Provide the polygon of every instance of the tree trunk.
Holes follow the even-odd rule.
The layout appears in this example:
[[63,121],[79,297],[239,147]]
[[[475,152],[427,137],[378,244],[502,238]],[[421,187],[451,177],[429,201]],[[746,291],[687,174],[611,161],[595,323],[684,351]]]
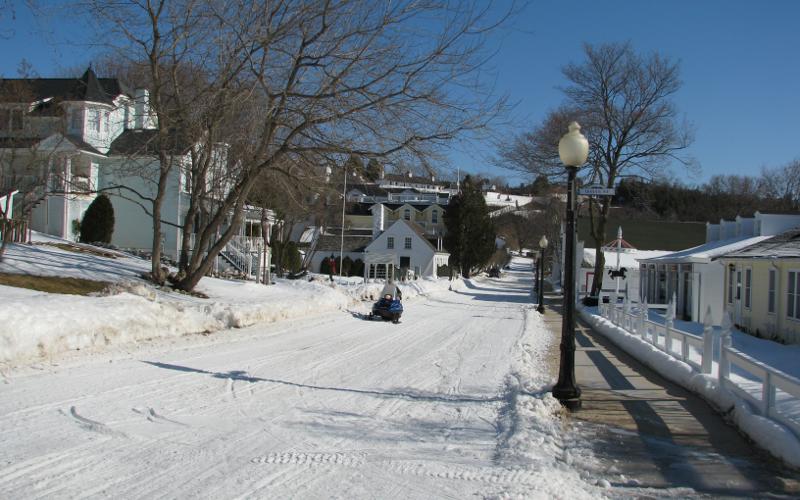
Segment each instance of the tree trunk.
[[601,289],[604,276],[604,271],[605,261],[602,249],[606,232],[608,214],[610,210],[610,199],[605,199],[601,205],[599,217],[596,219],[592,218],[592,234],[595,245],[595,258],[594,273],[590,296],[598,296]]

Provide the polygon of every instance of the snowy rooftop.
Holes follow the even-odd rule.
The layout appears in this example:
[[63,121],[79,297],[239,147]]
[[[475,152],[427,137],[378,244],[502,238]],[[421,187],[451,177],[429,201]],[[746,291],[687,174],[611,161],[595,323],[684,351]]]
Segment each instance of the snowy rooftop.
[[[624,267],[630,269],[638,269],[640,260],[655,258],[669,253],[668,251],[656,250],[648,250],[624,249],[619,255],[620,261],[620,267]],[[615,269],[617,261],[617,251],[604,251],[605,267],[611,269]],[[584,263],[592,268],[595,263],[595,248],[584,248]]]
[[642,259],[650,263],[672,263],[676,262],[691,263],[708,263],[728,253],[740,250],[770,238],[772,236],[758,236],[756,237],[741,237],[709,242],[695,247],[650,258]]

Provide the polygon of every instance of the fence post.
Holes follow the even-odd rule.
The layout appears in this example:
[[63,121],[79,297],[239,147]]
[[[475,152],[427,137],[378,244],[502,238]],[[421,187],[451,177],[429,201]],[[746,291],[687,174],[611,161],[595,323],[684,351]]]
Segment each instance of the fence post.
[[634,326],[630,319],[630,302],[626,294],[623,303],[623,327],[629,332],[633,333]]
[[675,297],[673,293],[673,298],[668,305],[665,317],[665,344],[664,349],[667,354],[671,354],[671,349],[672,333],[674,322],[675,315],[674,302]]
[[775,388],[772,384],[771,376],[771,372],[767,370],[765,380],[763,381],[762,390],[762,415],[768,417],[770,416],[770,409],[774,406],[775,394]]
[[712,370],[713,358],[713,346],[714,335],[713,337],[712,314],[711,307],[708,305],[704,320],[703,339],[703,348],[701,365],[702,373],[706,374],[710,374]]
[[727,350],[732,346],[731,331],[732,322],[729,314],[726,310],[724,314],[722,324],[722,329],[720,337],[721,342],[720,349],[719,380],[722,387],[725,383],[725,379],[729,379],[730,375],[730,362],[727,356]]
[[642,339],[646,341],[647,339],[647,330],[646,325],[647,327],[648,313],[648,305],[646,297],[643,302],[640,307],[641,307],[639,322],[640,322],[639,332]]

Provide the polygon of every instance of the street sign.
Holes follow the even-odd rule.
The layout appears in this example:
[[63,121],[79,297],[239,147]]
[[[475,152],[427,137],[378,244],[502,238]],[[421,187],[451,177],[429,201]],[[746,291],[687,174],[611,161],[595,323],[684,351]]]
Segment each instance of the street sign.
[[607,188],[600,185],[588,185],[578,190],[578,194],[582,195],[593,196],[612,196],[616,193],[614,188]]

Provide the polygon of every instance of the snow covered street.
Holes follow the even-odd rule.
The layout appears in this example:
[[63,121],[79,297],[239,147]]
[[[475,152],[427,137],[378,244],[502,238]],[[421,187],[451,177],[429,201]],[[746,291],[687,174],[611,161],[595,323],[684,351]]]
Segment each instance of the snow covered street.
[[555,341],[530,303],[530,263],[520,258],[503,278],[469,281],[459,290],[438,292],[408,300],[401,324],[365,321],[361,316],[368,305],[299,320],[290,320],[217,333],[151,341],[127,352],[119,350],[70,358],[65,364],[11,372],[0,386],[0,491],[4,498],[77,497],[152,498],[200,497],[205,498],[464,498],[468,497],[587,498],[603,495],[602,483],[590,473],[592,459],[587,447],[565,448],[559,404],[545,392],[552,380],[545,357]]

